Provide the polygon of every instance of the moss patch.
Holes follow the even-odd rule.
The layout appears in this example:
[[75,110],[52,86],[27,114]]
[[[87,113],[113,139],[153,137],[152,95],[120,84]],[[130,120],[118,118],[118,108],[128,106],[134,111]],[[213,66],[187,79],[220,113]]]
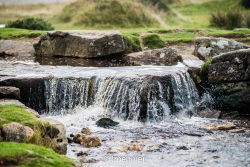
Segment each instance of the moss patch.
[[66,157],[58,154],[53,151],[54,150],[48,149],[43,147],[30,144],[19,143],[7,142],[0,142],[0,165],[6,166],[11,165],[12,167],[16,166],[23,167],[73,167],[74,165],[73,161]]
[[129,52],[134,52],[141,51],[140,40],[138,36],[138,34],[132,34],[126,33],[122,33],[124,39],[126,50],[126,52],[131,53]]
[[146,47],[151,48],[151,49],[164,47],[165,43],[161,38],[159,34],[154,33],[149,35],[148,35],[142,38],[143,42],[143,45]]
[[9,105],[4,105],[0,106],[0,129],[5,123],[15,122],[19,123],[23,125],[28,126],[33,129],[35,133],[34,134],[30,141],[27,141],[27,142],[39,145],[42,145],[56,150],[56,142],[53,138],[55,137],[52,132],[54,132],[58,130],[52,126],[47,122],[43,122],[39,120],[36,116],[29,112],[21,106],[11,104]]

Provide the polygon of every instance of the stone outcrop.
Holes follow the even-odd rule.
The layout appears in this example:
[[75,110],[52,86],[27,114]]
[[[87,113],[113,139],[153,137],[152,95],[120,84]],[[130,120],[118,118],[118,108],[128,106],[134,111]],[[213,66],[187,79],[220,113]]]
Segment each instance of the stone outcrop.
[[90,58],[94,58],[104,56],[121,53],[125,51],[125,47],[124,43],[123,38],[119,31],[90,31],[84,30],[86,31],[63,31],[49,32],[43,35],[38,43],[34,45],[35,51],[36,51],[36,55],[41,56],[64,56],[73,57]]
[[131,53],[124,56],[124,60],[129,62],[141,65],[153,64],[157,63],[170,64],[177,63],[177,62],[182,60],[181,56],[179,55],[175,49],[166,47],[164,48],[155,49],[151,50],[147,50],[139,52]]
[[4,87],[0,87],[0,98],[16,99],[20,99],[20,89],[15,87],[11,87],[5,86]]
[[211,63],[208,67],[208,80],[212,85],[212,92],[216,98],[217,106],[218,107],[224,110],[232,110],[230,111],[236,110],[242,113],[249,113],[250,103],[250,49],[241,49],[243,50],[234,51],[226,53],[213,57]]
[[34,132],[30,127],[22,125],[18,123],[14,122],[6,124],[4,124],[2,128],[2,130],[4,138],[5,141],[20,142],[24,142],[29,141],[32,137],[34,133]]
[[[56,145],[55,147],[57,148],[55,148],[58,153],[62,154],[66,154],[67,152],[67,147],[68,141],[66,137],[66,130],[64,125],[60,122],[52,119],[46,118],[41,118],[40,120],[47,122],[51,123],[49,124],[51,125],[55,128],[56,132],[54,132],[54,134],[51,134],[52,137],[54,137],[54,140],[56,141]],[[53,130],[52,132],[53,133]]]
[[1,55],[6,56],[4,55],[11,56],[30,56],[30,55],[34,54],[35,51],[32,44],[33,43],[20,41],[6,40],[0,40],[0,57]]
[[237,41],[224,38],[205,37],[197,37],[195,43],[195,48],[194,55],[198,57],[202,60],[206,60],[210,57],[211,57],[224,53],[241,49],[245,49],[250,48],[250,46],[248,46],[242,43],[237,42]]

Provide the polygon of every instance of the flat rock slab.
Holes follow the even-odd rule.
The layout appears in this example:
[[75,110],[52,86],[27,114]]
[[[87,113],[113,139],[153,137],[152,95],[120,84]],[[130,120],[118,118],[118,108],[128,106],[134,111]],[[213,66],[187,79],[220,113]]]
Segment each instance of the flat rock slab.
[[33,43],[20,41],[6,40],[0,40],[0,55],[18,56],[29,56],[33,54],[34,54],[35,51],[32,44]]
[[61,56],[74,57],[89,58],[93,58],[115,54],[121,53],[125,51],[125,47],[124,43],[123,38],[119,31],[94,31],[92,30],[76,31],[70,30],[72,31],[63,31],[49,32],[43,35],[38,43],[34,45],[37,56]]
[[128,54],[125,56],[124,57],[125,60],[131,62],[129,63],[133,63],[143,65],[158,63],[169,64],[178,64],[176,63],[182,60],[181,56],[177,53],[176,49],[170,48],[165,47],[165,48],[154,49],[152,50],[147,50],[139,52],[136,52]]

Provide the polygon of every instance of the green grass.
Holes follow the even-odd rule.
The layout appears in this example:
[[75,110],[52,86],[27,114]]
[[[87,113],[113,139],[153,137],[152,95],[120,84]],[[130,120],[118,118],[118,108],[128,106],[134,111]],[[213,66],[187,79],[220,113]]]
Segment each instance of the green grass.
[[28,126],[33,129],[35,133],[34,134],[32,138],[28,141],[26,141],[26,142],[44,146],[50,148],[52,148],[57,151],[56,146],[56,142],[54,138],[49,137],[49,133],[54,130],[56,129],[47,122],[40,121],[36,116],[29,112],[21,106],[11,104],[9,105],[1,105],[0,108],[0,119],[1,117],[0,124],[0,129],[1,129],[3,125],[8,123],[15,122],[19,123],[23,125]]
[[195,40],[195,36],[196,36],[194,32],[180,32],[176,33],[172,33],[160,34],[161,39],[165,42],[191,42]]
[[30,144],[19,143],[7,142],[0,142],[0,165],[6,166],[11,165],[12,167],[16,166],[21,167],[71,167],[75,166],[73,162],[73,161],[66,157],[58,154],[53,151],[54,150],[48,149],[43,147]]
[[16,37],[20,38],[21,37],[36,37],[40,36],[40,35],[45,33],[47,31],[42,31],[28,30],[24,29],[10,28],[0,28],[0,39],[16,38]]
[[0,128],[2,128],[2,125],[8,123],[12,122],[16,122],[29,127],[33,128],[42,124],[34,115],[26,111],[23,107],[16,105],[1,105],[0,108],[0,118],[4,119],[4,121],[0,121]]

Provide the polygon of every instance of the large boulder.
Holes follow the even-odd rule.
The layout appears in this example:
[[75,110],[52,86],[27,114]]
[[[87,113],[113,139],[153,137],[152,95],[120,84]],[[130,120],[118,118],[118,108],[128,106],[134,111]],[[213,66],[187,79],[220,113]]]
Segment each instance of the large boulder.
[[18,123],[14,122],[6,124],[4,124],[2,128],[2,130],[4,138],[5,141],[22,142],[26,142],[30,140],[32,137],[34,133],[34,132],[30,127],[22,125]]
[[241,49],[243,50],[234,51],[226,53],[216,56],[212,59],[211,63],[208,67],[208,80],[212,85],[212,92],[216,98],[217,106],[224,110],[236,110],[241,112],[239,113],[249,114],[250,102],[250,49]]
[[27,56],[34,54],[35,51],[34,50],[32,43],[28,42],[19,41],[7,40],[0,40],[0,57],[1,55],[18,56]]
[[88,31],[63,31],[49,32],[43,35],[38,43],[34,45],[35,51],[38,56],[66,56],[71,57],[92,58],[104,56],[113,54],[117,54],[125,51],[125,47],[124,43],[123,38],[119,31]]
[[196,37],[195,46],[194,55],[198,57],[202,60],[206,60],[210,57],[211,57],[224,53],[241,49],[245,49],[250,48],[250,46],[246,45],[242,43],[237,42],[237,41],[224,38],[205,37],[198,37],[197,39]]
[[152,50],[147,50],[139,52],[131,53],[124,56],[125,61],[130,61],[128,62],[133,63],[143,65],[159,63],[168,64],[172,64],[182,60],[181,56],[177,53],[176,49],[170,48],[165,47],[165,48],[154,49]]
[[1,87],[0,88],[0,98],[4,98],[15,99],[20,99],[20,89],[15,87],[5,86]]

